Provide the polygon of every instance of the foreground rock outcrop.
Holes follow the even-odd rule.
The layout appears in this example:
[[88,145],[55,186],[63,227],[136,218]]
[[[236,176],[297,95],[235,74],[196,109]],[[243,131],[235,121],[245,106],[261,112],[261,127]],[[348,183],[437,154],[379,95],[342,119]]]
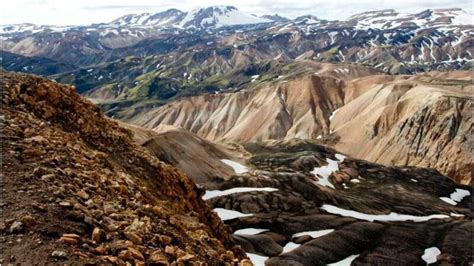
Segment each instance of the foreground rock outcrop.
[[1,72],[2,101],[1,126],[2,147],[1,204],[0,240],[3,247],[0,263],[41,264],[72,263],[131,264],[179,265],[195,262],[202,262],[210,264],[236,263],[245,257],[242,251],[236,248],[227,228],[200,198],[202,193],[190,179],[172,167],[161,162],[144,149],[134,144],[131,133],[103,115],[98,108],[78,95],[72,87],[65,86],[37,77]]

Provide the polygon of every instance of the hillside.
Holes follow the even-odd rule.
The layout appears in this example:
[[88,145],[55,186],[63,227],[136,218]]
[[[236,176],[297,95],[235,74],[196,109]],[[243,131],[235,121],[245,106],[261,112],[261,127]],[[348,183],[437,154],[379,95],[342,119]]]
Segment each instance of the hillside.
[[166,265],[173,262],[180,264],[203,262],[213,264],[236,263],[245,257],[242,251],[234,245],[228,230],[219,219],[200,198],[203,193],[189,178],[170,166],[161,162],[144,149],[134,144],[131,132],[103,115],[98,108],[77,94],[72,87],[61,85],[39,77],[1,72],[2,100],[1,126],[2,144],[2,194],[1,198],[2,218],[0,232],[5,245],[2,251],[2,263],[27,264],[65,264],[78,263],[121,264],[129,263],[137,265],[150,264]]
[[159,126],[152,130],[124,123],[120,124],[132,131],[136,142],[148,150],[162,161],[172,165],[178,169],[185,173],[197,183],[209,187],[213,186],[213,180],[217,178],[228,178],[234,174],[233,169],[221,161],[224,159],[235,159],[232,152],[226,147],[202,138],[183,129],[170,126]]
[[[471,102],[474,96],[472,92],[472,73],[467,72],[455,73],[432,73],[366,86],[367,91],[361,95],[335,111],[332,116],[331,127],[333,134],[338,136],[339,140],[334,146],[338,150],[345,152],[355,157],[388,165],[409,165],[434,168],[451,177],[460,183],[467,184],[472,183],[469,143],[469,136],[473,126],[471,111]],[[367,81],[363,78],[353,83],[360,90]]]
[[259,77],[244,89],[237,92],[226,92],[187,98],[166,104],[134,111],[133,106],[125,112],[114,112],[120,118],[151,129],[159,125],[171,125],[183,128],[209,140],[242,143],[266,140],[293,139],[314,139],[355,157],[389,165],[409,165],[435,168],[465,185],[471,183],[468,143],[468,135],[472,128],[469,103],[472,99],[472,73],[465,71],[446,73],[434,72],[416,75],[381,75],[369,68],[350,65],[322,64],[312,62],[307,64],[293,64],[291,69],[304,69],[305,71],[278,76],[276,68],[272,68],[272,74],[261,72]]

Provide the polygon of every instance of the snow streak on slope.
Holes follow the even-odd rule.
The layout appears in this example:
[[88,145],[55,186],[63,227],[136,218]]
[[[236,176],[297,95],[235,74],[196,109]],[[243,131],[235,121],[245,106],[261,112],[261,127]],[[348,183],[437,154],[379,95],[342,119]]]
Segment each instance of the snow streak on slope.
[[302,236],[307,235],[311,236],[313,238],[317,238],[325,235],[330,233],[334,231],[334,229],[325,229],[327,230],[309,231],[308,231],[296,233],[293,236],[293,238]]
[[269,231],[269,229],[265,229],[251,228],[246,228],[244,229],[240,229],[234,232],[234,234],[247,235],[255,235],[264,232]]
[[245,214],[237,211],[220,208],[215,208],[214,210],[217,214],[223,221],[243,217],[253,216],[253,214]]
[[448,203],[453,205],[457,205],[457,203],[461,202],[464,197],[470,196],[470,191],[462,189],[457,188],[455,192],[451,193],[449,198],[447,197],[440,197],[440,199]]
[[203,197],[201,197],[205,200],[206,200],[217,197],[224,196],[237,193],[251,192],[256,191],[264,191],[271,192],[276,191],[279,189],[268,187],[261,188],[245,187],[235,187],[237,188],[233,188],[225,190],[215,190],[207,191]]
[[335,214],[347,217],[351,217],[362,220],[371,221],[369,222],[378,221],[409,221],[422,222],[427,221],[433,219],[440,219],[449,218],[450,216],[442,214],[435,214],[427,216],[416,216],[404,214],[400,214],[392,212],[388,214],[377,215],[358,212],[356,211],[343,209],[329,204],[325,204],[320,208],[330,213]]
[[237,162],[230,160],[226,159],[222,159],[221,161],[232,168],[236,174],[239,174],[248,172],[248,168],[245,166]]

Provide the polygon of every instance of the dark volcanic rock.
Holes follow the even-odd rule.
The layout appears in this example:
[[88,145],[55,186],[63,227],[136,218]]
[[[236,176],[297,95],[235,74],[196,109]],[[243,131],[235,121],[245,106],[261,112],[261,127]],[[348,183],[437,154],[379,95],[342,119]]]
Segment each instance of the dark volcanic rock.
[[[347,259],[355,265],[415,265],[424,263],[422,256],[426,248],[435,247],[440,248],[439,262],[461,265],[473,260],[470,237],[473,227],[469,202],[470,195],[454,206],[439,198],[448,197],[458,188],[471,193],[470,187],[457,184],[447,177],[434,170],[411,167],[389,167],[350,158],[346,158],[338,162],[338,169],[329,172],[328,180],[334,188],[321,181],[324,177],[320,175],[316,177],[311,173],[314,169],[327,165],[324,158],[342,158],[335,151],[303,141],[299,142],[262,145],[248,145],[246,150],[252,153],[250,160],[253,169],[221,183],[221,189],[236,187],[274,187],[277,191],[237,193],[210,199],[209,203],[214,207],[231,209],[254,215],[225,221],[234,230],[249,228],[260,228],[270,230],[256,235],[234,235],[234,239],[249,253],[269,257],[265,265],[324,265]],[[294,247],[283,254],[279,248],[285,246],[291,241],[288,247]]]

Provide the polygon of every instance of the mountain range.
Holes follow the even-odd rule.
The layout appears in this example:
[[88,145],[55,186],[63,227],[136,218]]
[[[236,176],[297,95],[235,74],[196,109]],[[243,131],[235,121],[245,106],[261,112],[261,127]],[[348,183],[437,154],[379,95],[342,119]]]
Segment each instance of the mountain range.
[[[231,6],[221,7],[201,8],[187,13],[174,9],[154,14],[132,14],[121,17],[109,23],[95,24],[84,26],[46,26],[30,24],[8,25],[0,26],[0,37],[2,41],[2,50],[26,56],[37,56],[83,67],[116,60],[123,54],[140,58],[164,52],[204,51],[214,49],[229,49],[228,53],[240,52],[256,60],[280,58],[306,58],[320,61],[361,63],[371,65],[384,72],[397,73],[415,72],[424,69],[459,69],[472,61],[472,39],[469,33],[472,29],[471,15],[466,11],[459,9],[428,10],[415,14],[401,14],[393,10],[372,11],[352,16],[344,21],[323,20],[313,16],[303,16],[291,20],[276,15],[260,17],[246,14]],[[7,70],[12,62],[8,61],[3,63]],[[30,72],[34,73],[34,65],[30,65]]]

